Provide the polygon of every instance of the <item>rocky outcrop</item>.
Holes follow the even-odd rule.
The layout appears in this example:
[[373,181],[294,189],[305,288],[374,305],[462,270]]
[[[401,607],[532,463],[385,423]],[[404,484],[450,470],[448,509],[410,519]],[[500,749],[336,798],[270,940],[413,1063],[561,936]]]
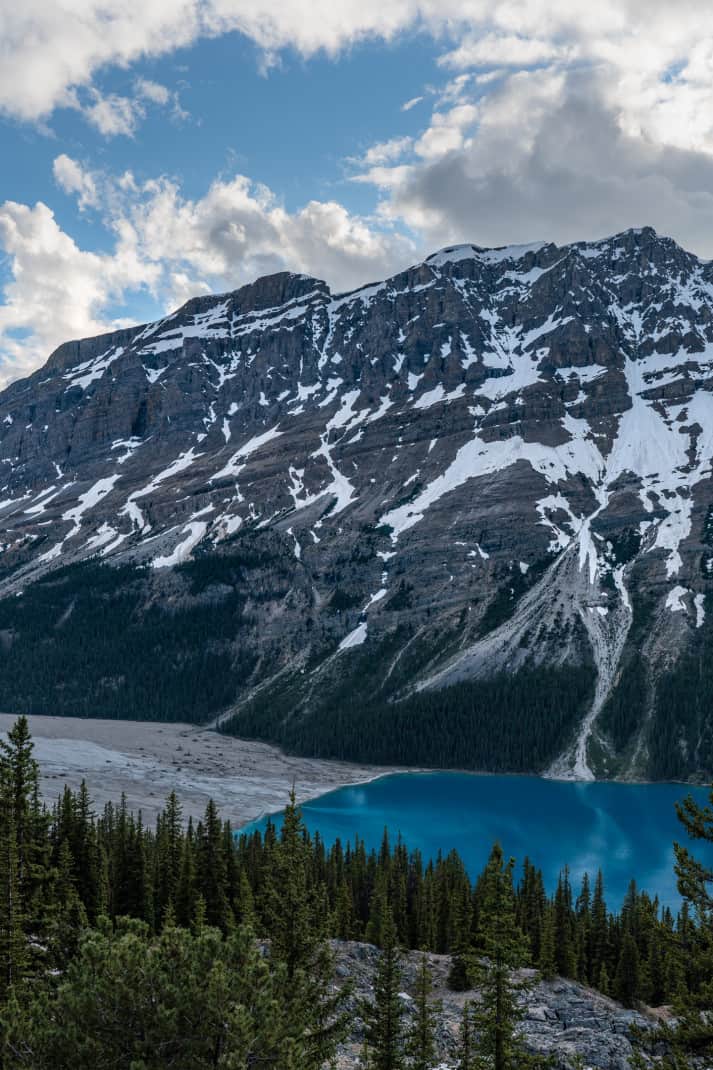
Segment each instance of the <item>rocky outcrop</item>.
[[[531,1052],[553,1056],[556,1070],[629,1070],[632,1052],[631,1027],[652,1028],[653,1018],[636,1011],[626,1010],[612,1000],[575,982],[559,978],[549,982],[541,981],[524,995],[525,1015],[521,1029]],[[340,1070],[356,1070],[359,1066],[359,1053],[363,1045],[364,1032],[359,1010],[365,1000],[373,998],[373,979],[380,952],[370,945],[355,943],[334,943],[338,983],[349,980],[353,986],[349,1009],[354,1018],[354,1028],[348,1041],[342,1048],[337,1065]],[[427,957],[434,981],[433,1000],[439,1006],[437,1038],[441,1070],[455,1070],[457,1063],[458,1034],[464,1001],[479,999],[477,990],[461,993],[450,992],[446,983],[450,963],[448,957],[429,953]],[[403,958],[404,987],[402,997],[406,1024],[413,1014],[413,999],[420,954],[410,953]]]
[[[196,592],[171,570],[189,559],[224,556],[250,546],[251,570],[241,581],[241,640],[232,631],[214,641],[250,666],[215,715],[228,716],[255,699],[307,712],[362,657],[355,687],[394,684],[385,702],[540,666],[596,669],[597,683],[547,762],[555,775],[704,776],[713,771],[712,727],[695,678],[681,710],[663,694],[690,658],[698,666],[708,647],[707,601],[713,574],[713,391],[713,267],[646,227],[599,242],[483,249],[469,245],[446,249],[391,279],[337,296],[320,280],[282,272],[225,295],[196,298],[160,322],[61,346],[42,369],[0,394],[0,596],[11,598],[55,570],[91,559],[140,570],[144,606],[187,606]],[[200,598],[220,602],[227,594],[222,579]],[[12,614],[6,614],[6,645],[22,633]],[[671,759],[651,756],[652,738]],[[276,720],[267,734],[282,738]]]

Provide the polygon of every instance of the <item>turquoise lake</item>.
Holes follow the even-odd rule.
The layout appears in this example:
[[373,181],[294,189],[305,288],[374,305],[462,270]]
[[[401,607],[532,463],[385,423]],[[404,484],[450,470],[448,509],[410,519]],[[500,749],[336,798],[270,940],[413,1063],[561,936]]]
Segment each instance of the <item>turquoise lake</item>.
[[[690,791],[686,786],[665,784],[577,783],[550,781],[534,777],[473,775],[452,773],[393,774],[364,785],[339,789],[303,805],[303,817],[310,832],[318,832],[329,846],[339,837],[344,844],[358,836],[370,847],[379,847],[385,826],[394,841],[400,833],[408,848],[420,850],[427,860],[456,848],[473,877],[481,870],[492,844],[498,839],[508,855],[514,856],[520,866],[526,855],[542,870],[548,890],[553,890],[560,870],[568,863],[576,889],[584,872],[594,875],[600,867],[603,871],[608,904],[618,908],[632,876],[639,886],[675,909],[679,901],[673,869],[673,841],[686,839],[673,805]],[[713,862],[709,845],[695,844],[696,854]],[[708,802],[707,789],[691,789],[698,802]],[[265,827],[266,817],[241,831]]]

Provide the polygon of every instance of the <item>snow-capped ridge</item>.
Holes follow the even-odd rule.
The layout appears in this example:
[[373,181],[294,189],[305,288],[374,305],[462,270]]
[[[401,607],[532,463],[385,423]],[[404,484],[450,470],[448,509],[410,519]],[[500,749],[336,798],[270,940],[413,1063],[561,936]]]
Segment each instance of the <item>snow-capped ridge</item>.
[[463,260],[475,259],[488,264],[497,264],[508,260],[519,261],[529,254],[538,252],[552,244],[544,241],[537,241],[525,244],[494,247],[482,247],[470,244],[446,247],[426,258],[425,263],[433,267],[439,267],[449,263],[456,263]]
[[[255,613],[280,648],[292,651],[293,634],[348,661],[366,656],[396,629],[457,634],[461,661],[436,660],[431,679],[454,681],[453,673],[510,670],[524,663],[574,663],[585,644],[599,670],[596,700],[581,723],[575,747],[556,768],[586,775],[601,711],[616,680],[639,590],[648,592],[667,651],[682,649],[709,626],[706,599],[713,573],[713,268],[649,228],[637,228],[603,239],[565,245],[543,242],[487,248],[469,244],[449,246],[392,277],[338,295],[311,275],[281,271],[220,295],[200,295],[154,323],[61,346],[42,371],[0,393],[0,563],[6,591],[60,566],[89,558],[150,566],[155,583],[196,554],[223,554],[246,538],[266,541],[265,560],[280,560],[283,605],[272,605],[268,582],[255,599]],[[490,639],[491,605],[507,619]],[[312,631],[302,633],[294,606],[310,619]]]

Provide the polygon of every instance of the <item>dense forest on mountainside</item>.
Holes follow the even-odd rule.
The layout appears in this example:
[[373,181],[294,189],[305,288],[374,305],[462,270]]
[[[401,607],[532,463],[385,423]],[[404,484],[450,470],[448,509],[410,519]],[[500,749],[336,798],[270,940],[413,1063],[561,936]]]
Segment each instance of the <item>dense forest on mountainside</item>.
[[[531,965],[544,974],[577,978],[628,1005],[676,1003],[683,1016],[680,1034],[667,1033],[667,1043],[713,1055],[713,1031],[697,1012],[709,1000],[713,981],[710,876],[684,848],[676,847],[683,908],[676,917],[633,883],[618,914],[608,911],[601,873],[574,889],[564,868],[554,895],[548,896],[536,865],[525,859],[519,877],[496,844],[484,872],[472,882],[457,854],[427,860],[385,835],[380,850],[367,852],[363,843],[326,845],[307,833],[293,801],[280,827],[237,837],[210,802],[201,822],[184,824],[179,800],[173,794],[151,830],[121,802],[96,817],[84,786],[77,794],[67,789],[49,811],[41,803],[27,722],[21,718],[0,748],[0,1044],[3,1068],[94,1070],[268,1066],[317,1070],[327,1064],[347,1024],[341,996],[333,990],[328,939],[366,941],[386,949],[374,1004],[364,1010],[377,1068],[379,1051],[395,1039],[382,1036],[395,974],[386,967],[401,946],[451,954],[451,985],[458,990],[480,985],[485,1002],[466,1012],[465,1033],[485,1045],[493,1023],[487,1018],[488,992],[511,1001],[511,1030],[499,1040],[518,1052],[516,966]],[[699,809],[689,798],[680,813],[693,837],[713,839],[713,811]],[[395,1065],[420,1067],[418,1052],[429,1050],[431,1029],[424,1002],[417,1036],[402,1048],[417,1054]],[[495,1061],[475,1064],[503,1068],[522,1064]]]
[[0,600],[0,707],[55,715],[202,722],[228,705],[256,661],[230,642],[245,626],[245,578],[255,562],[248,549],[212,560],[201,559],[181,566],[170,591],[155,588],[152,569],[116,568],[96,563],[69,566],[31,585],[20,597]]
[[[256,657],[242,639],[255,625],[248,605],[280,593],[279,559],[273,559],[259,536],[241,536],[218,554],[202,554],[173,570],[170,580],[151,569],[88,562],[65,567],[32,584],[18,597],[0,599],[0,708],[40,714],[173,721],[205,722],[229,708],[256,668]],[[411,633],[406,625],[377,648],[357,648],[334,675],[314,685],[310,673],[291,675],[265,692],[259,691],[220,727],[229,734],[275,742],[298,754],[375,763],[539,773],[571,744],[595,688],[595,668],[583,655],[579,667],[544,665],[412,694],[407,689],[423,663],[454,644],[458,634],[447,630],[401,654]],[[713,741],[708,727],[706,695],[713,680],[713,614],[697,632],[689,655],[651,680],[640,652],[651,617],[650,608],[634,599],[634,621],[618,678],[599,720],[624,764],[606,754],[607,776],[623,772],[647,703],[654,710],[645,737],[650,773],[660,779],[681,779],[710,765]],[[276,569],[269,592],[263,586],[265,564]],[[360,684],[366,673],[375,681],[366,697]],[[263,672],[271,656],[267,642],[260,661]],[[343,595],[335,601],[335,613],[344,612]]]
[[[202,555],[178,567],[166,590],[151,569],[88,564],[68,566],[31,585],[19,598],[0,600],[0,708],[39,714],[202,722],[224,711],[253,670],[256,659],[242,648],[241,635],[249,627],[248,592],[267,556],[264,546],[247,538],[220,555]],[[276,741],[297,753],[385,764],[418,764],[504,771],[542,771],[569,742],[594,688],[593,666],[533,668],[393,700],[407,684],[416,661],[434,653],[434,648],[415,645],[413,654],[399,659],[399,667],[386,676],[386,665],[405,637],[406,629],[378,652],[355,653],[338,676],[312,695],[304,712],[305,681],[303,676],[262,700],[259,695],[223,727],[227,733]],[[367,700],[359,688],[359,677],[384,665],[384,673]],[[454,642],[451,633],[442,634],[441,645]]]
[[369,698],[360,693],[353,683],[363,667],[361,663],[344,670],[336,687],[313,701],[307,712],[291,704],[300,697],[298,687],[264,699],[259,695],[220,729],[242,738],[258,738],[276,742],[299,754],[372,763],[515,772],[541,772],[572,739],[579,714],[594,690],[594,671],[585,665],[578,669],[541,667],[417,693],[389,701],[389,687],[375,685]]

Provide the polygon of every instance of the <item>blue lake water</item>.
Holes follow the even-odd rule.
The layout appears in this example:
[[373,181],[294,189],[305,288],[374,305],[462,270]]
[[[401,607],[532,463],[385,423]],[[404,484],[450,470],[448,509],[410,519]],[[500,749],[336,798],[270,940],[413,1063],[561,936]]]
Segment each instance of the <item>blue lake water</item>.
[[[396,774],[359,786],[342,788],[302,806],[304,819],[311,832],[317,831],[329,846],[339,837],[344,844],[358,836],[370,847],[379,847],[385,826],[394,840],[400,833],[408,848],[420,850],[426,859],[456,848],[472,876],[479,874],[496,839],[521,864],[526,855],[542,870],[548,890],[553,890],[560,870],[568,863],[576,890],[584,871],[592,876],[602,868],[609,907],[618,908],[632,876],[639,886],[675,909],[679,903],[673,867],[673,840],[686,841],[686,834],[676,817],[674,804],[690,791],[686,786],[667,784],[574,783],[515,776],[482,776],[452,773]],[[695,853],[713,863],[710,845],[694,844]],[[698,802],[707,802],[709,794],[706,789],[691,789]],[[266,818],[241,831],[265,827]]]

